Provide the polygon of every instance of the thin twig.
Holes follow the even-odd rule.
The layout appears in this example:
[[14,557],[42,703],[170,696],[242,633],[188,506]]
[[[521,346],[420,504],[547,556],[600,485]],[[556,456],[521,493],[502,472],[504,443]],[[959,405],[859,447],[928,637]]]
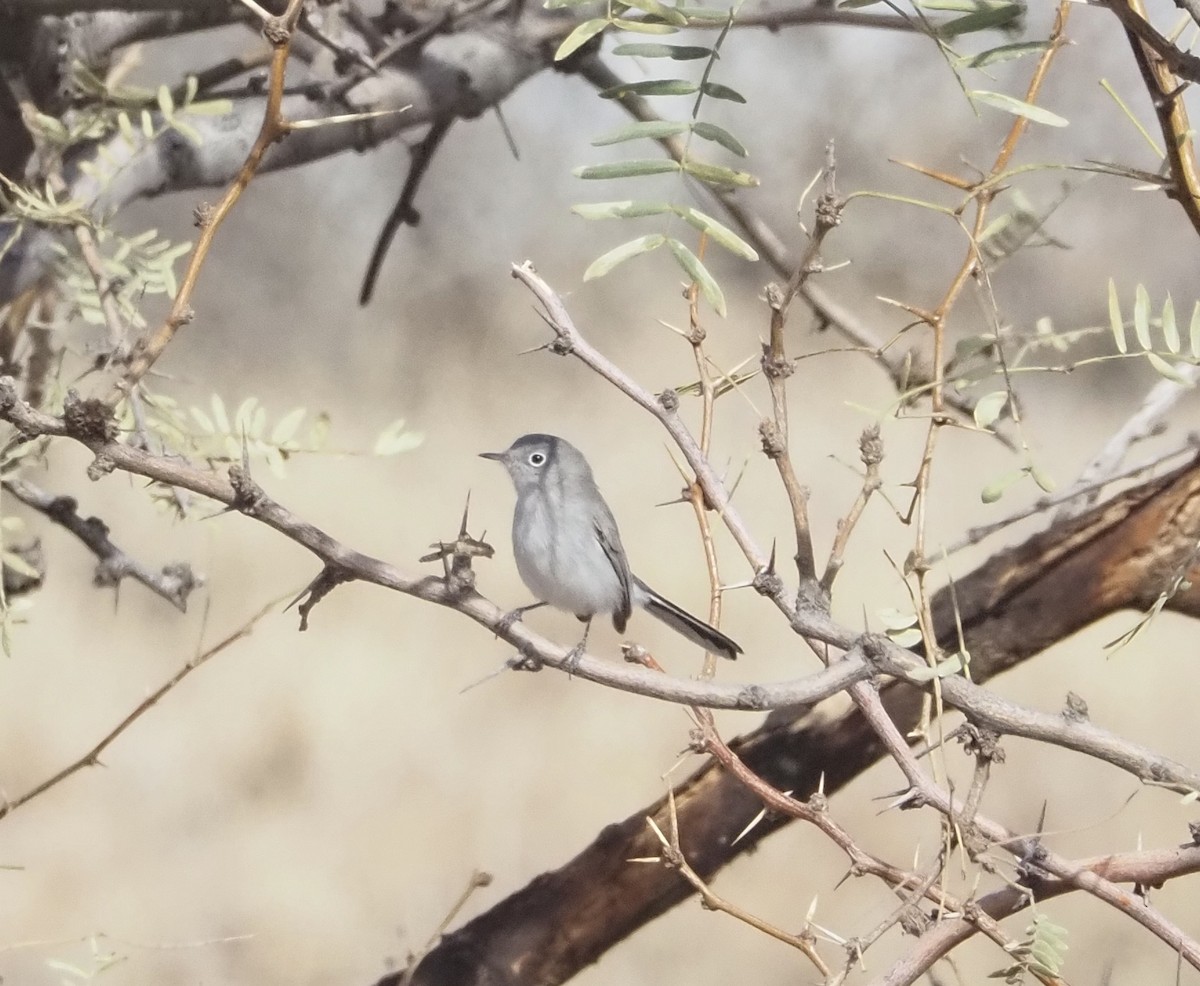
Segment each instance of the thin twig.
[[[1190,964],[1200,970],[1200,945],[1143,900],[1138,900],[1103,875],[1103,867],[1087,868],[1050,850],[1039,841],[1015,835],[989,819],[976,815],[969,826],[994,845],[1001,846],[1019,860],[1036,858],[1038,869],[1089,893],[1130,917],[1166,943]],[[875,688],[864,682],[852,687],[850,693],[913,788],[919,792],[923,802],[932,806],[948,818],[962,819],[965,811],[940,786],[932,782],[920,768],[907,743],[889,716]],[[1194,865],[1200,870],[1200,851]],[[954,679],[959,683],[968,684],[962,679]]]
[[804,253],[783,290],[772,284],[768,286],[766,296],[770,311],[769,341],[763,345],[761,364],[772,400],[773,418],[760,422],[759,429],[764,452],[776,465],[791,507],[796,546],[795,561],[801,587],[811,585],[816,579],[815,560],[807,508],[808,490],[799,483],[791,456],[786,381],[795,370],[795,362],[787,356],[784,331],[791,302],[812,274],[822,269],[821,248],[827,235],[841,223],[841,206],[836,189],[836,163],[834,145],[831,140],[826,147],[826,162],[822,173],[824,189],[817,202],[815,228]]
[[860,458],[864,466],[864,478],[855,500],[845,518],[838,521],[837,531],[820,585],[825,594],[830,594],[835,579],[844,564],[844,555],[852,534],[863,514],[869,500],[882,486],[880,467],[883,457],[883,443],[878,425],[873,425],[864,430],[859,439]]
[[197,209],[197,219],[201,230],[168,315],[155,333],[137,344],[124,374],[107,399],[106,404],[113,409],[128,395],[154,364],[182,326],[191,321],[194,316],[190,301],[218,229],[254,177],[268,149],[288,133],[288,125],[281,112],[286,70],[294,30],[304,0],[290,0],[284,14],[277,18],[269,15],[250,0],[241,1],[266,18],[264,33],[273,46],[267,99],[260,131],[237,175],[216,207]]
[[[704,346],[706,331],[700,319],[700,286],[694,281],[688,289],[689,326],[688,341],[691,346],[697,369],[702,404],[700,442],[701,453],[707,458],[710,453],[716,394]],[[723,589],[715,547],[708,515],[708,505],[703,488],[698,481],[690,481],[685,494],[692,506],[697,521],[710,584],[709,622],[717,628],[720,624]],[[701,676],[705,679],[711,679],[716,673],[716,660],[711,653],[706,653]],[[702,236],[697,256],[703,262],[708,237]]]
[[1154,435],[1167,414],[1183,397],[1191,392],[1191,387],[1200,377],[1200,366],[1180,361],[1173,369],[1186,383],[1164,378],[1157,381],[1147,394],[1138,410],[1113,434],[1100,451],[1083,470],[1075,483],[1064,495],[1072,501],[1057,512],[1055,521],[1060,522],[1079,513],[1098,500],[1103,487],[1114,478],[1119,466],[1133,445]]
[[16,799],[0,804],[0,820],[84,768],[98,764],[100,755],[122,734],[149,710],[193,672],[233,644],[249,635],[259,622],[289,597],[290,593],[272,600],[231,634],[191,659],[161,686],[147,696],[93,747],[81,757]]
[[660,861],[680,873],[698,892],[705,907],[725,913],[763,933],[798,950],[807,957],[822,976],[829,976],[830,970],[817,952],[811,934],[793,935],[759,917],[719,895],[700,877],[688,862],[679,840],[679,831],[673,790],[669,790],[668,795],[671,830],[669,837],[660,831],[652,819],[647,819],[660,842],[662,849]]

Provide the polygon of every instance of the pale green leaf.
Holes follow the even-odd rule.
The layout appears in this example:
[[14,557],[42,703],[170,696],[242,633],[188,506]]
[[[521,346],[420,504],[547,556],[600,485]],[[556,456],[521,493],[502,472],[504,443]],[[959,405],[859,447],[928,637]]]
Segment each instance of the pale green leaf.
[[2,554],[3,566],[27,578],[40,579],[42,574],[17,553],[5,550]]
[[[1121,313],[1118,292],[1114,281],[1111,277],[1108,282],[1108,307],[1111,329],[1118,352],[1123,354],[1128,351],[1128,345],[1124,327],[1123,317]],[[1200,302],[1198,302],[1194,322],[1200,314]]]
[[233,105],[232,100],[226,99],[211,99],[190,103],[187,108],[188,112],[195,115],[218,116],[224,116],[232,113]]
[[561,43],[554,56],[554,61],[562,61],[605,29],[608,24],[607,18],[594,18],[583,22],[575,27]]
[[732,153],[741,157],[748,157],[748,151],[733,135],[723,128],[713,124],[704,122],[694,122],[691,129],[697,136],[717,143]]
[[698,286],[711,307],[723,318],[726,313],[726,304],[722,290],[700,259],[681,242],[673,238],[668,238],[667,242],[676,260],[684,271]]
[[218,432],[225,434],[231,433],[230,426],[225,407],[221,398],[218,394],[214,393],[211,398],[211,405],[213,416],[213,421]]
[[906,630],[902,630],[888,633],[888,637],[897,645],[901,647],[908,648],[912,647],[920,643],[922,639],[922,635],[919,629],[914,627]]
[[391,456],[413,449],[420,445],[423,440],[423,434],[406,428],[406,423],[404,419],[398,419],[386,427],[377,438],[373,448],[373,454],[379,456]]
[[1050,41],[1034,41],[1007,44],[986,50],[968,58],[965,64],[972,68],[980,68],[1025,56],[1025,55],[1044,52],[1049,46]]
[[1068,125],[1069,121],[1053,112],[1003,93],[984,90],[971,90],[969,94],[971,98],[997,109],[1049,126],[1064,127]]
[[628,125],[591,141],[592,146],[604,146],[641,138],[661,139],[679,135],[688,132],[689,124],[684,121],[656,121],[643,121]]
[[973,414],[976,425],[982,429],[989,429],[999,417],[1008,401],[1009,395],[1007,391],[1001,390],[989,393],[980,398],[974,407]]
[[194,406],[189,409],[191,415],[204,432],[211,435],[216,433],[216,429],[212,420],[209,415],[199,408]]
[[667,203],[630,200],[598,203],[577,204],[571,207],[571,211],[584,218],[592,220],[619,218],[638,218],[666,213],[674,211],[674,207]]
[[255,437],[252,427],[252,421],[257,403],[257,399],[253,397],[247,397],[238,407],[234,415],[232,433],[237,436],[245,435]]
[[602,277],[620,264],[636,256],[653,251],[666,242],[666,237],[660,234],[651,234],[624,243],[610,250],[591,263],[584,274],[584,281]]
[[629,95],[652,96],[668,96],[691,95],[699,90],[699,84],[687,80],[677,79],[661,79],[622,83],[601,91],[599,94],[602,99],[619,99]]
[[703,212],[690,207],[682,209],[680,213],[687,222],[708,235],[712,240],[731,252],[749,261],[757,261],[759,256],[752,246],[727,227]]
[[760,183],[757,177],[749,173],[711,164],[689,158],[683,162],[683,170],[694,177],[709,184],[725,186],[750,187],[756,186]]
[[997,479],[985,486],[981,492],[981,501],[985,503],[993,503],[1001,499],[1006,490],[1025,475],[1024,469]]
[[1194,306],[1189,328],[1189,347],[1190,353],[1193,358],[1200,358],[1200,301],[1197,301]]
[[671,25],[667,24],[618,17],[614,17],[612,23],[615,28],[628,32],[649,35],[665,35],[677,33],[679,29]]
[[131,120],[126,112],[122,111],[117,114],[118,128],[121,134],[129,145],[136,146],[137,141]]
[[294,436],[306,414],[306,407],[297,407],[281,418],[272,431],[270,440],[272,445],[282,446],[289,442]]
[[1136,289],[1135,296],[1135,304],[1133,318],[1135,333],[1139,343],[1143,350],[1152,350],[1153,344],[1149,323],[1150,303],[1148,292],[1143,284],[1139,284]]
[[689,6],[684,9],[690,22],[715,23],[726,23],[729,19],[729,9],[724,9],[699,6],[693,7]]
[[735,90],[727,86],[718,83],[706,82],[702,86],[704,94],[712,98],[731,101],[743,104],[747,102],[744,96]]
[[1161,320],[1165,346],[1173,354],[1178,354],[1181,349],[1181,342],[1172,298],[1169,292],[1163,306]]
[[580,167],[573,170],[573,174],[581,179],[600,180],[644,176],[676,172],[681,168],[676,161],[665,159],[635,159],[606,164]]
[[1188,378],[1184,376],[1169,362],[1154,352],[1150,351],[1145,354],[1152,367],[1163,377],[1179,385],[1190,388],[1193,384]]
[[916,613],[911,611],[902,611],[889,607],[878,610],[876,615],[886,630],[902,630],[916,625],[918,618]]
[[1034,481],[1043,492],[1050,493],[1054,492],[1057,487],[1056,481],[1039,467],[1031,464],[1029,468],[1029,472]]
[[706,47],[657,43],[624,43],[614,47],[612,51],[614,55],[649,58],[668,58],[674,60],[693,60],[707,58],[713,54],[712,49]]
[[159,109],[165,119],[170,119],[174,111],[174,102],[168,87],[164,85],[160,85],[157,90],[156,94],[156,98]]

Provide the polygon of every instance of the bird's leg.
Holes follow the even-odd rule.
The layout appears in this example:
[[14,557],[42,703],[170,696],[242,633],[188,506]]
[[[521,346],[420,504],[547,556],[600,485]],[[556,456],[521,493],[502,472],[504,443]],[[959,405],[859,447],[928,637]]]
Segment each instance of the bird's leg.
[[536,602],[531,604],[513,609],[504,614],[496,624],[495,631],[497,636],[511,629],[512,625],[522,619],[524,613],[546,605],[546,602]]
[[580,642],[567,653],[562,666],[563,670],[567,671],[570,676],[578,670],[580,659],[585,651],[592,621],[592,617],[584,617],[585,623],[585,628],[583,636]]

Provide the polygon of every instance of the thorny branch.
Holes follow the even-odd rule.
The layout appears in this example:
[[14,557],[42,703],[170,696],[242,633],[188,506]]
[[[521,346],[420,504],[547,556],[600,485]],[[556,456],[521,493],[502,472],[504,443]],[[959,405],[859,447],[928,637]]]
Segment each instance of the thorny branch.
[[121,735],[193,672],[235,643],[248,636],[259,622],[275,609],[287,596],[283,596],[270,602],[232,633],[188,661],[170,678],[147,696],[111,730],[85,754],[52,776],[17,798],[0,803],[0,820],[84,768],[99,764],[101,754]]
[[[974,192],[968,200],[975,203],[975,214],[965,255],[935,310],[924,311],[914,306],[904,306],[929,328],[932,335],[932,357],[933,377],[930,390],[932,413],[916,477],[912,480],[913,494],[905,521],[914,524],[914,543],[908,568],[916,581],[915,599],[919,626],[929,662],[934,666],[942,659],[935,633],[927,578],[929,571],[927,552],[927,513],[935,449],[942,429],[953,422],[944,412],[946,401],[946,329],[949,316],[968,281],[982,270],[983,261],[978,246],[985,228],[991,203],[998,191],[987,182],[1007,166],[1028,126],[1028,119],[1018,116],[1012,124],[987,174],[974,184]],[[1061,0],[1049,41],[1034,69],[1024,97],[1025,102],[1035,106],[1043,83],[1056,54],[1067,42],[1065,31],[1070,13],[1070,0]],[[935,705],[938,696],[935,679]]]
[[786,383],[796,366],[787,355],[784,334],[790,303],[811,275],[822,269],[821,248],[825,237],[840,224],[841,203],[837,196],[834,146],[831,141],[826,147],[826,164],[823,172],[824,188],[817,201],[815,231],[810,235],[808,245],[784,290],[773,284],[767,287],[766,296],[770,311],[769,341],[763,345],[761,364],[772,400],[773,418],[762,420],[759,427],[763,451],[776,465],[791,507],[796,545],[795,561],[801,586],[811,586],[816,578],[815,561],[807,509],[808,490],[800,484],[792,461]]
[[[704,346],[707,333],[700,319],[700,285],[693,281],[687,292],[689,315],[689,331],[687,335],[697,369],[702,406],[700,448],[705,458],[709,456],[715,407],[716,390]],[[708,515],[708,503],[702,485],[694,480],[690,480],[683,495],[692,505],[697,521],[710,584],[709,623],[719,628],[723,589],[717,556]],[[706,654],[702,674],[707,680],[716,674],[716,661],[712,654]],[[702,238],[698,255],[703,263],[706,240]]]
[[[922,803],[931,805],[948,818],[962,823],[964,844],[972,858],[988,867],[982,856],[993,846],[1004,848],[1018,860],[1017,881],[1028,886],[1035,896],[1040,896],[1040,887],[1047,875],[1093,895],[1145,927],[1195,968],[1200,969],[1200,945],[1144,900],[1138,900],[1106,876],[1103,866],[1092,868],[1063,857],[1049,849],[1037,838],[1017,836],[996,823],[977,814],[968,815],[941,787],[931,782],[919,766],[908,745],[888,716],[876,692],[866,683],[851,687],[851,695],[871,718],[872,724]],[[1177,876],[1200,870],[1200,851],[1192,859],[1185,858]],[[930,964],[939,956],[930,955]],[[912,982],[915,977],[899,981]]]
[[[88,472],[94,479],[116,470],[138,475],[205,496],[276,530],[314,554],[339,582],[364,581],[458,610],[494,632],[542,664],[560,668],[570,651],[538,635],[521,622],[505,625],[505,612],[464,583],[461,573],[456,577],[411,576],[390,564],[346,546],[270,498],[241,465],[230,466],[227,477],[201,470],[177,458],[157,455],[118,441],[104,402],[68,397],[63,419],[41,412],[20,401],[14,380],[0,376],[0,419],[10,421],[23,436],[69,437],[91,449],[95,458]],[[832,668],[776,685],[730,684],[673,679],[636,668],[627,668],[584,654],[573,669],[574,675],[616,688],[684,704],[699,704],[716,708],[761,710],[771,707],[815,703],[874,673],[864,658],[852,655]],[[813,622],[814,635],[823,628],[845,650],[853,648],[854,636],[829,623]],[[325,580],[317,580],[322,592],[327,591]]]
[[188,599],[192,591],[204,584],[204,579],[193,572],[186,562],[170,563],[157,572],[129,555],[112,542],[107,525],[98,516],[85,518],[79,515],[74,498],[53,495],[22,479],[12,478],[3,481],[3,489],[22,503],[42,514],[77,537],[98,559],[94,580],[96,585],[117,588],[124,578],[132,578],[169,602],[181,611],[186,611]]
[[1166,193],[1179,203],[1196,231],[1200,233],[1200,169],[1197,164],[1194,140],[1184,96],[1188,86],[1184,79],[1194,82],[1200,77],[1200,58],[1181,51],[1152,27],[1143,0],[1106,0],[1105,4],[1122,23],[1164,138],[1170,183]]
[[136,345],[124,375],[107,399],[108,406],[113,409],[125,398],[131,395],[144,375],[150,370],[180,328],[195,317],[190,303],[202,269],[218,230],[254,177],[268,149],[289,132],[289,124],[281,115],[286,70],[294,31],[302,9],[303,0],[289,0],[286,10],[280,17],[266,16],[264,34],[273,47],[266,105],[261,129],[234,181],[216,207],[202,206],[196,210],[197,223],[201,231],[168,314],[156,332]]

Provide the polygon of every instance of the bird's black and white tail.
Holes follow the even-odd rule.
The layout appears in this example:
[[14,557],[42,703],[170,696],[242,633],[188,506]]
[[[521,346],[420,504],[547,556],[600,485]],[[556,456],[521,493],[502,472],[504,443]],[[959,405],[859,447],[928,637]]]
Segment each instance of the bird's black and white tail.
[[680,634],[706,650],[734,660],[743,649],[724,633],[689,613],[656,592],[635,576],[636,587],[641,590],[639,602],[652,615]]

